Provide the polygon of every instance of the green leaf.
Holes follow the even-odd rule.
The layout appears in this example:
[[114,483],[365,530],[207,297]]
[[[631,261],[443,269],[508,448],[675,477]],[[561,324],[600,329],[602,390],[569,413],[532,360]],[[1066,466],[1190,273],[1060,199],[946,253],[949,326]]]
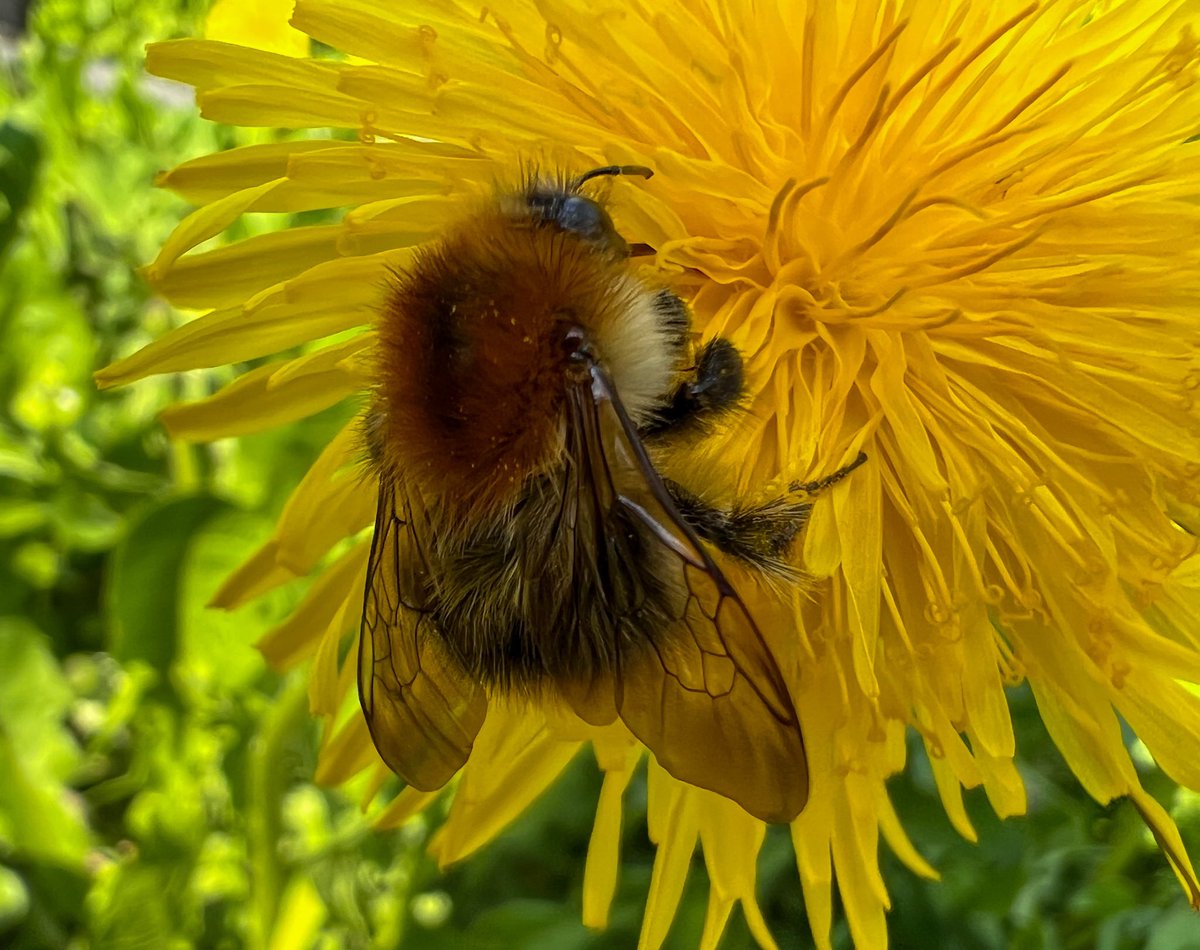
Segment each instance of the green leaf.
[[137,520],[114,554],[106,592],[109,614],[112,619],[109,649],[123,664],[139,659],[165,675],[175,659],[179,648],[181,590],[185,581],[186,561],[192,541],[207,523],[227,507],[222,501],[206,495],[170,499],[154,505]]
[[49,648],[49,642],[30,622],[17,618],[0,618],[0,757],[0,851],[10,847],[21,855],[60,866],[79,867],[90,842],[82,810],[74,806],[74,795],[62,782],[75,769],[79,760],[78,750],[62,723],[74,698]]
[[10,538],[28,533],[42,526],[47,520],[47,506],[39,501],[13,497],[0,500],[0,538]]
[[0,865],[0,934],[14,926],[22,920],[28,912],[30,903],[29,890],[20,875],[10,868]]
[[520,946],[529,950],[584,950],[592,941],[592,935],[579,921],[577,909],[561,902],[528,899],[509,901],[477,916],[467,933],[467,944],[480,950],[501,950],[508,947]]
[[22,618],[0,618],[0,693],[0,722],[10,739],[21,752],[21,757],[37,776],[51,782],[63,780],[77,765],[78,750],[62,725],[74,697],[51,651],[49,641],[33,624]]
[[62,545],[70,549],[95,552],[109,549],[120,535],[123,525],[120,515],[97,493],[79,489],[72,484],[69,489],[59,493],[54,503],[52,513],[57,536]]
[[0,784],[0,842],[19,853],[44,862],[74,867],[80,865],[89,846],[89,835],[81,812],[69,808],[66,789],[44,781],[42,776],[21,757],[29,750],[17,747],[4,724],[0,721],[0,774],[5,778]]
[[33,135],[10,122],[5,122],[0,128],[0,194],[3,198],[5,206],[0,209],[0,257],[15,237],[22,213],[29,203],[41,158],[41,149],[38,140]]
[[210,690],[219,685],[222,689],[238,691],[262,674],[266,664],[254,643],[298,602],[299,594],[293,585],[287,585],[234,610],[217,609],[207,605],[228,576],[250,556],[270,535],[275,525],[271,519],[259,514],[228,508],[197,531],[188,556],[186,572],[181,585],[179,667],[186,681],[196,688]]
[[116,950],[134,950],[138,948],[165,948],[191,945],[178,939],[179,931],[191,931],[196,925],[184,904],[188,870],[186,866],[128,860],[105,871],[89,899],[93,946]]
[[1150,940],[1145,944],[1146,950],[1185,950],[1196,947],[1200,937],[1200,923],[1195,912],[1181,901],[1174,910],[1155,915],[1150,930]]

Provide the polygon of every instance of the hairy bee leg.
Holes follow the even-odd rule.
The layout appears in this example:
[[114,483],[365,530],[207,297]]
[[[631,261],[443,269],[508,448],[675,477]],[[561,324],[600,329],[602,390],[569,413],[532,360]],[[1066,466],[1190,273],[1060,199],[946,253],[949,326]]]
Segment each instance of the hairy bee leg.
[[719,412],[735,407],[744,393],[745,383],[742,357],[736,347],[726,338],[715,338],[708,343],[699,354],[696,381],[681,388],[694,407],[693,412]]
[[860,451],[854,460],[844,467],[821,479],[804,483],[797,481],[790,483],[788,487],[790,492],[809,495],[814,495],[840,481],[868,460],[865,452]]
[[[643,427],[641,434],[648,437],[679,430],[690,423],[717,415],[735,407],[740,401],[744,392],[744,372],[741,354],[731,342],[723,338],[715,338],[707,343],[698,355],[695,376],[681,384],[658,411],[655,418]],[[665,303],[659,307],[667,326],[673,330],[677,327],[687,325],[680,321],[687,318],[686,306],[672,294],[664,291],[657,299],[662,300],[666,295],[677,302],[680,311],[667,311]]]
[[666,486],[682,518],[704,540],[723,552],[759,569],[775,573],[788,573],[787,559],[792,543],[806,525],[811,508],[810,504],[783,497],[755,505],[736,504],[729,508],[721,508],[710,504],[679,484],[667,481]]
[[791,494],[814,495],[842,480],[867,460],[867,455],[861,451],[854,461],[824,478],[804,483],[794,482],[789,485],[789,495],[756,505],[736,505],[725,509],[710,504],[677,483],[668,480],[665,484],[681,516],[701,538],[723,552],[761,569],[779,573],[788,571],[787,558],[792,544],[807,523],[811,509],[811,503],[794,499]]

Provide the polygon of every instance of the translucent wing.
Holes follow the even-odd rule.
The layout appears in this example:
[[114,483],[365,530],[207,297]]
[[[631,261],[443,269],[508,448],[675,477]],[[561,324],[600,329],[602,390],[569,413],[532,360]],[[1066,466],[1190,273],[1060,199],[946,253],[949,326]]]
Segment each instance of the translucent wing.
[[440,789],[465,762],[487,711],[487,699],[483,688],[460,669],[442,646],[428,605],[431,583],[418,528],[413,523],[412,512],[399,487],[386,477],[381,479],[376,525],[369,561],[360,640],[358,681],[360,700],[374,744],[386,764],[412,787],[425,791]]
[[[794,819],[808,799],[808,769],[799,721],[782,673],[743,601],[677,511],[610,382],[600,366],[592,366],[591,406],[593,411],[591,443],[600,442],[606,472],[597,474],[597,482],[607,481],[618,503],[628,510],[664,548],[663,560],[677,580],[676,618],[662,637],[622,648],[617,680],[617,711],[630,730],[653,751],[660,764],[676,778],[721,793],[764,821],[785,822]],[[637,474],[631,486],[612,480],[613,465]]]

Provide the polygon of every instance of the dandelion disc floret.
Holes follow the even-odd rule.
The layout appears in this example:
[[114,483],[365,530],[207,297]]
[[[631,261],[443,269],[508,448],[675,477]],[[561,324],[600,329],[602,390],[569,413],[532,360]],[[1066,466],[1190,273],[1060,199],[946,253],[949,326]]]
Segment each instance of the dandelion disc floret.
[[[1171,818],[1142,788],[1121,736],[1122,719],[1178,784],[1200,790],[1200,556],[1200,200],[1200,8],[1187,0],[1110,3],[683,3],[656,10],[571,3],[417,4],[299,0],[291,24],[345,57],[306,60],[198,39],[159,44],[147,53],[151,71],[194,85],[203,116],[231,124],[335,131],[334,136],[259,144],[189,161],[161,179],[197,205],[147,270],[151,282],[175,304],[209,312],[99,374],[101,385],[277,354],[331,336],[334,341],[265,363],[207,399],[168,410],[163,420],[177,438],[204,439],[248,433],[308,415],[368,388],[383,279],[491,187],[530,159],[576,170],[612,163],[651,166],[654,179],[613,193],[616,229],[690,306],[705,337],[727,337],[744,354],[750,393],[744,424],[722,428],[704,443],[718,489],[729,494],[809,482],[867,454],[870,462],[815,498],[798,559],[810,583],[747,596],[785,670],[807,744],[811,797],[791,828],[810,923],[819,946],[829,946],[834,874],[853,938],[866,947],[886,944],[887,893],[877,867],[879,836],[918,874],[934,874],[905,836],[884,782],[905,766],[907,730],[919,733],[950,822],[973,839],[961,790],[981,786],[1001,817],[1026,810],[1005,686],[1028,682],[1048,731],[1084,788],[1099,801],[1131,797],[1196,905],[1200,888]],[[288,503],[274,536],[218,593],[228,607],[323,566],[296,614],[264,641],[266,656],[287,666],[312,656],[313,706],[328,719],[320,777],[336,783],[366,768],[384,774],[350,696],[354,660],[338,650],[357,624],[375,494],[359,477],[358,423],[330,443]],[[585,922],[603,925],[615,884],[622,795],[644,751],[621,726],[590,727],[559,709],[499,703],[490,707],[433,850],[445,862],[469,855],[536,798],[587,741],[605,773],[585,885]],[[763,946],[773,945],[754,899],[755,862],[765,827],[726,799],[675,780],[649,760],[649,832],[659,848],[642,938],[652,948],[665,937],[697,839],[713,884],[705,941],[714,946],[736,902]],[[300,227],[194,252],[246,212],[288,212],[345,208],[338,223]],[[382,815],[399,823],[433,799],[409,788]]]

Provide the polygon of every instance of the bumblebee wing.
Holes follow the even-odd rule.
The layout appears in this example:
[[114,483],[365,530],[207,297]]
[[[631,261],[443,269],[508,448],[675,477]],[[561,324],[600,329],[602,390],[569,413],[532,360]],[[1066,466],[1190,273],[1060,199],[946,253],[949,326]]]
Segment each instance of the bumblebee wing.
[[369,560],[360,641],[358,679],[360,700],[374,745],[387,765],[410,785],[422,791],[433,791],[444,785],[466,761],[488,708],[484,688],[463,672],[441,644],[430,605],[431,581],[420,533],[413,521],[411,508],[399,487],[390,478],[382,477],[375,531]]
[[617,503],[627,509],[668,552],[664,557],[678,586],[676,617],[667,632],[644,650],[623,649],[618,679],[617,706],[621,718],[672,776],[731,798],[756,817],[773,822],[789,822],[801,811],[808,798],[808,769],[799,721],[782,673],[765,640],[739,595],[703,546],[693,529],[682,519],[607,376],[599,366],[593,366],[591,394],[610,487],[612,463],[618,459],[639,476],[633,489],[613,487]]

